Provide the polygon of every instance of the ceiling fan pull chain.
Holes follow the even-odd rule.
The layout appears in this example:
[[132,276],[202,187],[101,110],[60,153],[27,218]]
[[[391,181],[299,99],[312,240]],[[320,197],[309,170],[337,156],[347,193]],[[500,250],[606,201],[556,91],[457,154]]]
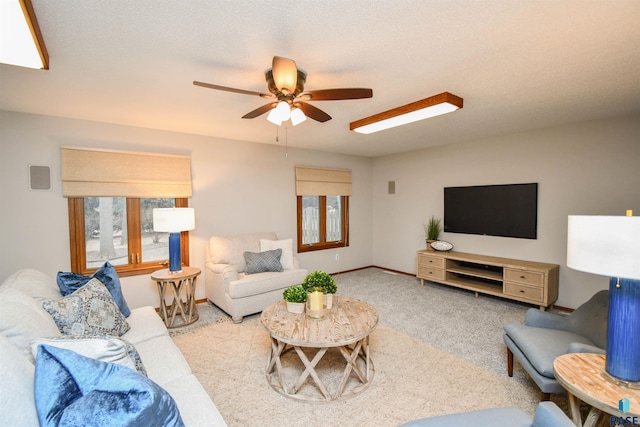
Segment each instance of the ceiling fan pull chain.
[[288,126],[285,126],[285,158],[288,158]]

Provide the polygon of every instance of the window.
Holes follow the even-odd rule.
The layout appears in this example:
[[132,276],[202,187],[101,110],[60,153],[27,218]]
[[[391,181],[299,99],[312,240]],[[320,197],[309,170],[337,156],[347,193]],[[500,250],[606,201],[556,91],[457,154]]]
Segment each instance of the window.
[[302,252],[348,246],[348,197],[333,195],[321,196],[305,195],[297,197],[298,252]]
[[[89,274],[108,261],[115,266],[120,276],[126,276],[149,273],[159,269],[168,263],[168,233],[158,233],[153,231],[153,209],[167,207],[188,207],[187,198],[158,198],[88,197],[84,198],[70,197],[68,201],[69,205],[69,217],[72,271],[83,274]],[[181,238],[182,260],[186,265],[189,261],[188,246],[188,232],[183,232]]]

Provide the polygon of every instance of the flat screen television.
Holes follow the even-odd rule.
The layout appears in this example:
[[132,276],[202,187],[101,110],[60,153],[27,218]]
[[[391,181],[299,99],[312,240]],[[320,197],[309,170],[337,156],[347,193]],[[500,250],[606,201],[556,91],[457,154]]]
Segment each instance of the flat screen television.
[[530,239],[537,239],[537,207],[538,183],[526,183],[524,184],[489,185],[458,187],[444,187],[444,232],[497,236]]

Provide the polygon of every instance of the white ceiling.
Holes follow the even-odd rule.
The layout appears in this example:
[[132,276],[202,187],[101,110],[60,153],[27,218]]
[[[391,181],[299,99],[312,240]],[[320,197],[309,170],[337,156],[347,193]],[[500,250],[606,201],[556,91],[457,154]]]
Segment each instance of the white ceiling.
[[[640,1],[636,0],[323,0],[194,0],[186,1],[135,0],[32,0],[50,57],[50,71],[40,71],[0,64],[0,109],[114,123],[264,143],[275,144],[276,127],[263,116],[249,121],[240,117],[266,102],[262,98],[201,88],[191,84],[195,80],[254,91],[266,92],[264,74],[274,55],[289,57],[308,73],[306,90],[348,87],[371,87],[373,99],[338,101],[319,101],[312,103],[334,117],[324,124],[309,120],[286,131],[288,146],[367,156],[377,156],[562,124],[640,112]],[[446,91],[464,98],[464,108],[454,113],[367,136],[349,131],[349,122]],[[280,145],[284,141],[285,129],[280,127]]]

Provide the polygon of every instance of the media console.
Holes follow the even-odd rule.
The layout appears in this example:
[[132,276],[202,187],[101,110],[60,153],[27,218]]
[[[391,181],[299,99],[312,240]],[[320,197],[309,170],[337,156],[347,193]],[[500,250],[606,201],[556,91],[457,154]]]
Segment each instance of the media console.
[[424,286],[425,280],[474,291],[477,297],[479,293],[488,294],[537,305],[543,311],[557,300],[558,294],[559,265],[450,251],[444,252],[422,250],[417,252],[416,275]]

